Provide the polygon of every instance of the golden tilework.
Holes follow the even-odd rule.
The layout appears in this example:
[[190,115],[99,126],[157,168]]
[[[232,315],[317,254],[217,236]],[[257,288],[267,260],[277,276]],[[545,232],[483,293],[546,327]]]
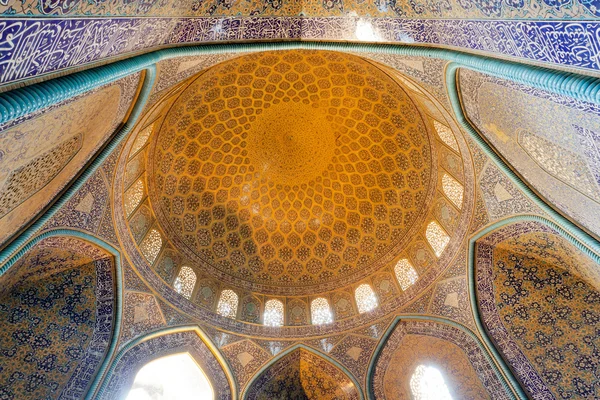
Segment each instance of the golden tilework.
[[293,351],[271,365],[253,382],[248,390],[246,398],[250,400],[272,400],[277,399],[286,400],[290,399],[301,400],[342,400],[359,399],[358,391],[354,384],[346,374],[328,361],[304,349],[299,349]]
[[490,398],[483,384],[463,350],[449,341],[430,336],[410,334],[404,337],[394,352],[383,379],[385,398],[390,399],[413,399],[410,382],[417,368],[421,365],[431,366],[438,369],[442,375],[453,399],[466,399],[477,400]]
[[130,152],[131,155],[135,155],[141,148],[145,146],[152,132],[154,125],[152,124],[144,128],[139,132],[131,149]]
[[[113,128],[118,124],[121,113],[120,107],[121,97],[125,95],[118,83],[108,87],[104,87],[76,99],[43,111],[33,118],[4,130],[0,136],[0,243],[26,223],[49,203],[79,171],[96,151],[113,132]],[[105,105],[99,109],[98,104]]]
[[142,200],[145,194],[144,183],[141,177],[126,191],[125,196],[125,210],[127,215],[131,215],[131,213],[135,210]]
[[459,148],[453,133],[450,128],[445,125],[438,122],[438,121],[434,120],[433,122],[436,131],[441,140],[448,146],[455,151],[459,153]]
[[225,274],[265,285],[308,285],[330,281],[372,264],[401,242],[417,217],[422,212],[431,174],[431,154],[425,126],[412,102],[398,85],[378,69],[357,57],[330,52],[286,51],[247,55],[221,64],[205,72],[186,89],[167,115],[153,147],[154,157],[149,157],[150,193],[157,216],[170,240],[191,259],[208,264]]
[[151,265],[155,260],[162,247],[163,242],[162,238],[160,234],[156,229],[152,229],[143,240],[140,245],[140,250]]
[[[22,282],[0,299],[0,317],[3,321],[0,343],[3,350],[0,354],[0,392],[3,398],[25,399],[58,398],[83,358],[93,336],[96,319],[96,276],[94,262],[66,270],[55,271],[40,280],[37,274]],[[55,258],[59,263],[61,258]]]

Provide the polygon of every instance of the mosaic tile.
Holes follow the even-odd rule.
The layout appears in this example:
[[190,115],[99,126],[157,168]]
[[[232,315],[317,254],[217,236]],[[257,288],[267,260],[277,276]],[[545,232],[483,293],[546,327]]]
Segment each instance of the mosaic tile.
[[329,353],[346,335],[335,335],[333,336],[329,336],[324,338],[309,340],[302,342],[320,351],[325,353]]
[[[5,320],[10,321],[10,328],[4,329],[4,345],[12,347],[2,352],[2,376],[8,377],[8,372],[17,368],[8,381],[0,381],[0,391],[8,398],[15,396],[81,398],[85,393],[90,377],[95,375],[112,338],[115,301],[113,259],[101,250],[89,243],[68,237],[45,238],[26,253],[18,262],[19,285],[6,284],[7,276],[3,276],[3,289],[0,313],[11,313]],[[20,350],[26,351],[28,356],[20,357]],[[11,311],[11,301],[19,308]]]
[[433,293],[434,289],[432,288],[428,290],[421,296],[416,300],[407,306],[401,309],[401,312],[407,314],[424,314],[427,312]]
[[481,228],[489,223],[490,219],[483,196],[480,190],[476,190],[475,207],[475,212],[473,220],[471,221],[471,225],[469,229],[469,233],[473,233],[478,231]]
[[74,196],[44,225],[44,229],[51,229],[61,227],[67,227],[96,232],[100,224],[108,203],[109,191],[99,171],[92,176]]
[[263,340],[259,340],[255,339],[256,340],[252,340],[261,347],[272,355],[275,356],[284,350],[296,344],[296,342],[290,341]]
[[120,339],[120,348],[122,348],[129,340],[166,325],[164,319],[154,296],[147,293],[134,292],[126,291],[124,296],[123,307],[123,318]]
[[377,342],[374,340],[364,337],[350,335],[347,336],[330,351],[331,356],[339,361],[353,373],[357,379],[361,380],[365,378],[368,362],[375,347]]
[[533,189],[564,213],[596,233],[600,232],[600,224],[595,217],[600,207],[600,138],[600,107],[565,96],[558,95],[473,72],[460,71],[460,85],[465,111],[476,127],[492,145]]
[[[0,173],[2,180],[0,184],[0,241],[7,239],[18,227],[29,223],[59,194],[65,189],[77,175],[82,167],[88,163],[111,136],[122,121],[135,93],[138,74],[133,74],[110,84],[99,87],[54,106],[35,112],[31,118],[22,119],[16,124],[10,122],[2,126],[3,132],[0,138],[0,147],[3,151]],[[110,104],[101,110],[96,109],[98,103]]]
[[244,340],[245,338],[234,334],[225,332],[215,329],[211,327],[205,326],[204,330],[209,336],[215,345],[220,348]]
[[228,360],[234,372],[237,381],[240,387],[244,387],[261,365],[268,361],[271,356],[259,346],[248,340],[246,340],[223,347],[221,351]]
[[156,299],[160,307],[162,315],[163,315],[167,325],[171,326],[184,325],[189,325],[198,322],[194,319],[182,314],[172,307],[160,299]]
[[539,209],[528,200],[525,196],[498,168],[491,164],[488,164],[482,174],[480,182],[480,187],[489,217],[493,221],[509,215],[525,213],[542,213]]
[[151,291],[147,286],[134,271],[131,267],[128,261],[126,259],[122,261],[122,266],[124,286],[126,290],[134,291],[139,292],[145,292],[150,293]]
[[374,339],[380,339],[382,335],[386,332],[393,318],[388,318],[388,319],[381,321],[361,329],[353,331],[352,333],[357,335],[361,335],[373,338]]
[[458,322],[470,327],[472,329],[476,329],[471,310],[467,285],[466,281],[466,277],[459,277],[445,280],[437,283],[431,303],[428,312],[429,314],[440,315]]
[[[234,17],[218,18],[131,18],[107,19],[90,17],[85,19],[5,19],[0,26],[0,44],[12,49],[0,66],[0,75],[4,83],[100,60],[106,57],[122,56],[135,51],[147,50],[168,44],[242,40],[314,39],[319,40],[357,40],[365,29],[369,37],[367,40],[440,45],[479,51],[543,62],[598,70],[600,66],[596,56],[598,26],[595,22],[535,21],[494,21],[459,19],[438,20],[428,19],[378,18],[363,20],[352,18],[291,17],[287,18]],[[85,54],[85,57],[57,57],[59,53]],[[30,38],[40,38],[32,42]]]

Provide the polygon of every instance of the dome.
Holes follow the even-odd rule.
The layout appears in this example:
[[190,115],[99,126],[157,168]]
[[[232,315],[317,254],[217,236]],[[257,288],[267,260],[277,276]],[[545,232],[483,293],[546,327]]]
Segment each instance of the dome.
[[207,273],[234,286],[270,294],[313,294],[355,281],[389,263],[404,248],[429,208],[436,172],[432,166],[432,149],[426,125],[415,104],[399,84],[378,67],[356,56],[330,52],[288,51],[246,55],[210,68],[192,81],[169,110],[153,142],[148,163],[148,182],[152,206],[162,228],[176,249]]

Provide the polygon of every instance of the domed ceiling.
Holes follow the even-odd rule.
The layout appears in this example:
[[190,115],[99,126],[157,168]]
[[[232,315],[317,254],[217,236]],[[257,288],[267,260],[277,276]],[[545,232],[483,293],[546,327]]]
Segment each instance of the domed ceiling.
[[246,55],[213,67],[195,79],[172,106],[153,141],[147,168],[151,203],[162,228],[174,246],[205,272],[233,285],[267,293],[315,293],[357,280],[391,262],[421,226],[434,193],[436,168],[432,168],[432,148],[425,123],[412,101],[400,86],[380,69],[355,56],[328,52],[288,51]]

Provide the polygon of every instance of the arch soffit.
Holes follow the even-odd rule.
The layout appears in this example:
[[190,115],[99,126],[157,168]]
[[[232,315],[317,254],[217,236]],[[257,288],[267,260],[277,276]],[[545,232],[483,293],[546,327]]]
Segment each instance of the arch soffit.
[[[550,219],[537,215],[516,215],[497,221],[482,228],[473,235],[469,240],[467,267],[467,276],[469,295],[472,310],[478,333],[481,337],[490,354],[505,374],[511,385],[517,392],[519,398],[526,400],[527,396],[514,375],[509,369],[507,363],[490,337],[484,325],[483,320],[478,301],[477,275],[477,259],[476,255],[478,242],[483,239],[510,226],[521,223],[534,222],[546,226],[558,236],[565,240],[579,250],[596,263],[600,264],[600,251],[589,244],[572,235],[560,225]],[[509,235],[504,240],[514,237],[517,237],[528,232],[524,232],[519,234]]]
[[[121,256],[119,251],[114,247],[103,240],[92,234],[72,229],[54,229],[42,233],[32,238],[15,254],[4,263],[10,267],[35,247],[39,243],[46,239],[60,237],[66,237],[73,238],[88,242],[98,247],[114,258],[113,266],[114,270],[113,280],[115,286],[114,305],[115,309],[114,316],[114,320],[111,339],[105,356],[92,382],[88,384],[86,399],[91,399],[103,376],[115,351],[120,329],[122,317],[122,304],[123,292],[122,271]],[[0,270],[0,277],[8,270],[8,268]]]
[[[105,393],[110,382],[120,362],[127,353],[138,346],[151,340],[179,333],[195,333],[200,341],[205,345],[221,368],[227,380],[232,399],[237,399],[239,391],[231,367],[207,334],[198,325],[186,325],[188,326],[169,327],[150,332],[127,343],[113,358],[108,368],[96,393],[99,399]],[[185,347],[181,347],[177,346],[160,355],[163,356],[185,351]],[[136,365],[135,372],[136,374],[143,365]],[[192,358],[197,359],[191,353]]]
[[442,317],[417,314],[403,314],[394,318],[380,340],[370,358],[366,376],[366,391],[369,399],[376,399],[374,391],[374,384],[375,368],[386,344],[401,322],[418,321],[447,325],[467,335],[483,353],[488,363],[505,390],[509,398],[514,399],[525,399],[527,398],[518,394],[521,390],[509,369],[498,368],[502,361],[497,354],[489,350],[487,343],[482,342],[478,336],[467,327],[455,321]]
[[290,347],[271,359],[258,370],[250,379],[240,394],[240,398],[246,400],[248,395],[248,391],[252,386],[269,368],[288,355],[298,350],[304,350],[322,359],[326,362],[336,367],[352,381],[359,395],[359,400],[364,400],[365,398],[363,388],[353,374],[341,364],[329,356],[315,349],[301,343]]

